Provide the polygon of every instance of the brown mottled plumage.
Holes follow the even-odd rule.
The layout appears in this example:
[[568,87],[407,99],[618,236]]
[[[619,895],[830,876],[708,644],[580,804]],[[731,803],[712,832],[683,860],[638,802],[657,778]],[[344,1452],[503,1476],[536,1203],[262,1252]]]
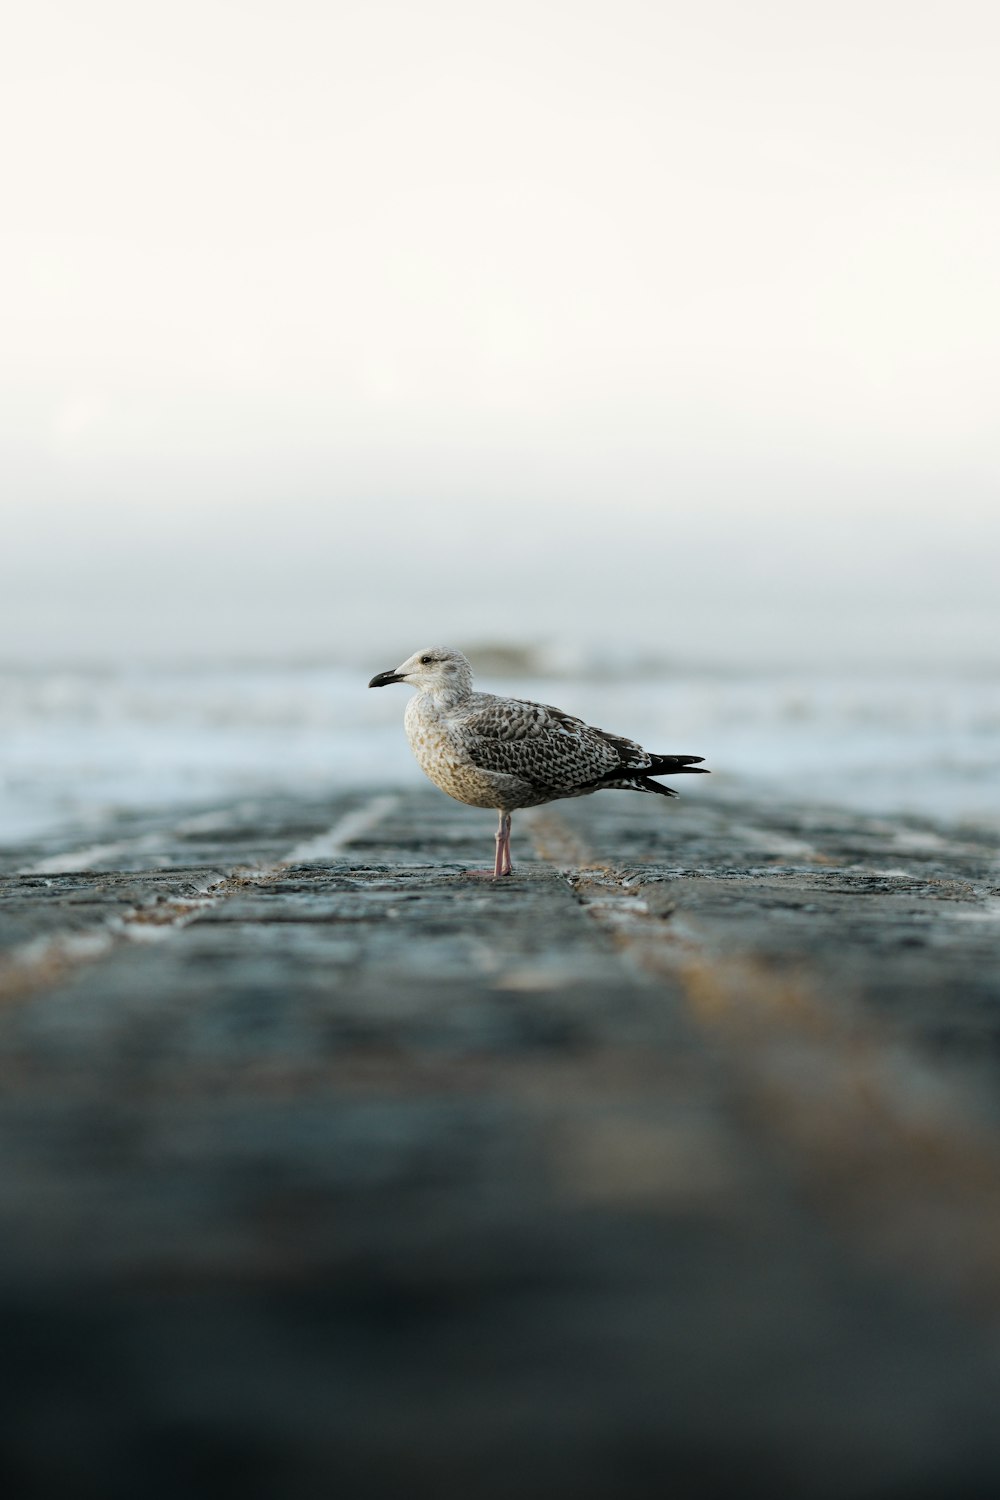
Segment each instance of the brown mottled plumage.
[[494,876],[511,873],[509,838],[511,810],[608,789],[630,789],[670,796],[677,794],[651,778],[666,774],[702,773],[698,757],[653,755],[632,740],[600,730],[556,708],[534,702],[473,691],[471,665],[460,651],[434,646],[416,653],[394,671],[380,673],[369,682],[372,688],[403,680],[419,689],[406,708],[405,727],[412,751],[427,777],[455,799],[474,806],[497,808],[499,816]]

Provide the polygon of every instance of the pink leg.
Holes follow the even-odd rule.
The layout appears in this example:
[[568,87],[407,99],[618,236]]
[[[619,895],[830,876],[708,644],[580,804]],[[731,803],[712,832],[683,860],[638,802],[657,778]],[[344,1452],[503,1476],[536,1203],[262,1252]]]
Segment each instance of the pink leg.
[[513,874],[510,853],[510,837],[511,815],[499,811],[498,829],[495,837],[496,847],[495,863],[492,871],[476,871],[470,870],[465,872],[469,878],[491,878],[496,879]]
[[512,867],[510,855],[510,836],[511,818],[509,813],[505,814],[500,810],[498,828],[496,836],[496,856],[494,870],[494,879],[512,874]]

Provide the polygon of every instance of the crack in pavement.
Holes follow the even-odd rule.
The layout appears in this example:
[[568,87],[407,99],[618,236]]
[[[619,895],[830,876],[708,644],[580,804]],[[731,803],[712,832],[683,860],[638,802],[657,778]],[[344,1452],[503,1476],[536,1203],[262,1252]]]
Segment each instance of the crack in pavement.
[[[995,1316],[1000,1315],[1000,1137],[975,1111],[956,1080],[885,1031],[849,991],[803,961],[791,972],[781,972],[752,946],[726,953],[710,920],[670,899],[671,879],[636,884],[631,875],[596,861],[580,836],[549,809],[530,826],[540,854],[557,862],[580,904],[643,971],[680,985],[690,1016],[720,1052],[749,1125],[790,1161],[796,1179],[824,1216],[865,1251]],[[994,907],[953,913],[950,901],[938,918],[994,920]]]

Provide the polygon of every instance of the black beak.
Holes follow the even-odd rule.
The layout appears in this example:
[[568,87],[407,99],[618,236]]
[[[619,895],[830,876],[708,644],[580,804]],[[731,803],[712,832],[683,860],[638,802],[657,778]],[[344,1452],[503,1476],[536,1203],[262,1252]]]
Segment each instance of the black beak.
[[369,688],[380,687],[405,680],[405,677],[393,671],[385,671],[375,675],[368,684]]

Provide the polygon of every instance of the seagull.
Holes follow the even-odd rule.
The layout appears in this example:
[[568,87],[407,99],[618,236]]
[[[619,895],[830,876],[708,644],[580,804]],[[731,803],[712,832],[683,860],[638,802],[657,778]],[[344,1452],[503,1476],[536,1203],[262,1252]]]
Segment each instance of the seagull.
[[370,680],[369,689],[404,682],[418,689],[407,705],[404,722],[409,744],[420,767],[433,783],[457,801],[499,812],[493,879],[511,875],[510,836],[512,811],[608,789],[626,789],[675,797],[675,791],[651,778],[663,775],[704,774],[700,756],[652,754],[631,740],[591,726],[560,709],[531,701],[473,691],[472,665],[460,650],[431,646],[417,652],[393,670],[378,673]]

